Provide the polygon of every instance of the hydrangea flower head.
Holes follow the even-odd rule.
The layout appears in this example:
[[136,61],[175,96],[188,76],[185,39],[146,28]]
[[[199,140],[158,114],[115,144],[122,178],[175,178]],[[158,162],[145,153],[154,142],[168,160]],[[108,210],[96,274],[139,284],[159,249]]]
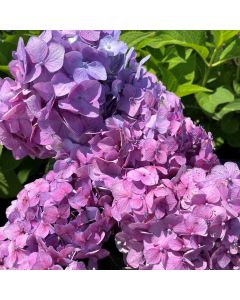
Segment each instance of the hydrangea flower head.
[[74,269],[97,268],[97,262],[108,255],[108,251],[101,246],[109,237],[112,229],[115,223],[110,212],[110,207],[112,200],[111,195],[102,191],[98,195],[98,192],[94,192],[91,181],[85,172],[74,162],[66,160],[57,162],[54,167],[54,170],[49,172],[45,177],[26,185],[24,189],[18,194],[18,197],[7,210],[8,222],[0,230],[0,265],[2,269]]
[[[240,203],[232,194],[240,191],[237,180],[240,178],[238,165],[226,162],[224,166],[218,165],[208,172],[196,168],[190,169],[172,179],[171,182],[164,180],[152,190],[152,189],[142,198],[145,203],[145,218],[140,218],[141,210],[137,208],[129,210],[125,210],[120,219],[121,232],[116,234],[116,242],[120,251],[124,253],[126,264],[135,269],[183,269],[187,270],[198,269],[239,269],[240,238]],[[215,183],[226,179],[228,169],[234,170],[234,177],[236,182],[225,182],[225,194],[221,193],[222,186]],[[207,189],[214,185],[219,198],[213,201],[209,194]],[[189,183],[193,192],[188,191]],[[224,171],[221,176],[217,170]],[[182,185],[186,187],[184,191]]]
[[97,131],[104,126],[103,116],[104,116],[103,105],[108,106],[108,99],[112,98],[111,84],[123,67],[124,59],[128,47],[118,39],[120,33],[113,31],[45,31],[38,37],[34,36],[29,39],[28,43],[24,46],[23,38],[19,39],[17,50],[13,54],[13,60],[9,63],[9,68],[14,80],[8,78],[1,80],[0,89],[0,127],[1,133],[0,142],[13,151],[14,156],[18,159],[28,155],[41,158],[54,157],[62,143],[67,139],[78,144],[86,131]]
[[240,203],[240,172],[237,165],[229,162],[221,165],[213,150],[212,136],[201,127],[194,124],[191,119],[184,116],[181,101],[150,73],[143,66],[149,56],[138,62],[133,48],[129,49],[119,38],[119,32],[115,31],[45,31],[38,37],[31,37],[25,47],[21,38],[9,66],[14,79],[0,79],[0,140],[18,159],[27,155],[40,158],[53,157],[57,159],[53,168],[46,176],[26,185],[7,210],[8,223],[0,229],[0,268],[5,269],[97,269],[98,261],[108,255],[105,245],[111,235],[115,237],[117,247],[122,254],[127,268],[140,269],[239,269]]

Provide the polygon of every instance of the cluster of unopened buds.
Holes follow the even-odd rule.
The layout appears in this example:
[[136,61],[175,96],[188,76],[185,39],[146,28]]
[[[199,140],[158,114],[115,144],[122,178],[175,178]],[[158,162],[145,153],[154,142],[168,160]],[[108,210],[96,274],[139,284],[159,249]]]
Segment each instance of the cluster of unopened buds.
[[0,269],[97,269],[99,260],[111,255],[111,249],[105,249],[109,239],[114,236],[117,249],[123,253],[125,268],[142,269],[240,269],[240,263],[240,172],[238,166],[231,162],[221,165],[213,151],[212,136],[183,115],[183,108],[179,98],[167,90],[153,74],[147,72],[143,65],[147,58],[137,63],[135,51],[119,40],[119,31],[45,31],[38,37],[31,37],[25,47],[21,38],[9,66],[13,78],[0,79],[0,142],[12,151],[17,160],[25,156],[56,159],[53,170],[40,179],[26,185],[7,210],[8,221],[0,230]]

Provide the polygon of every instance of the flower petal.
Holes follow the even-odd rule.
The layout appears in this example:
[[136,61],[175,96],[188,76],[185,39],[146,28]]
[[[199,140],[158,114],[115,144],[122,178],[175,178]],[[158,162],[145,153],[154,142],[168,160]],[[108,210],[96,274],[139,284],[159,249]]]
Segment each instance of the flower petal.
[[63,65],[65,49],[64,48],[62,45],[54,43],[50,43],[49,48],[49,52],[44,64],[48,71],[52,73],[58,71]]
[[107,79],[107,75],[106,71],[104,67],[100,62],[95,61],[88,64],[88,66],[87,71],[89,75],[93,78],[97,80],[105,80]]
[[37,37],[31,37],[28,42],[27,47],[26,45],[26,50],[29,55],[32,62],[33,63],[39,63],[44,61],[47,55],[48,51],[48,47],[46,43],[44,41]]

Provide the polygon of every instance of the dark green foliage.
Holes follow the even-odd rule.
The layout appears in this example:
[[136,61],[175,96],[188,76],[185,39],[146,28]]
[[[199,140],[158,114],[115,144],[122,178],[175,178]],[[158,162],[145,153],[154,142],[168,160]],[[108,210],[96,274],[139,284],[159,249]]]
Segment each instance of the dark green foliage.
[[23,185],[26,183],[42,176],[45,174],[45,170],[51,161],[46,160],[42,160],[36,159],[34,160],[28,157],[20,160],[15,160],[12,155],[11,151],[9,151],[1,146],[0,147],[0,198],[6,198],[11,199],[15,197],[17,193],[21,190]]

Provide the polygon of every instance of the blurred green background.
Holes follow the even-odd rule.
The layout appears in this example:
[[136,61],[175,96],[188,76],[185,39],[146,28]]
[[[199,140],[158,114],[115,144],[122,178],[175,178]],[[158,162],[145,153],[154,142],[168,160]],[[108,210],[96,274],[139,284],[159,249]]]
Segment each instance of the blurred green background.
[[[157,75],[169,90],[181,97],[185,107],[185,115],[191,117],[196,123],[200,124],[208,131],[212,132],[217,153],[222,161],[231,160],[238,162],[240,155],[240,34],[240,30],[223,30],[219,31],[199,30],[191,31],[172,30],[168,31],[123,31],[120,38],[127,43],[129,47],[134,46],[136,50],[139,60],[151,53],[151,57],[146,64],[147,69]],[[10,152],[0,146],[0,198],[13,199],[25,183],[40,177],[51,167],[52,161],[26,158],[19,161],[14,160]],[[26,43],[30,35],[38,35],[41,31],[0,31],[0,77],[10,76],[8,69],[8,64],[11,59],[12,52],[16,47],[19,36],[23,37]],[[10,201],[5,201],[7,207]]]

